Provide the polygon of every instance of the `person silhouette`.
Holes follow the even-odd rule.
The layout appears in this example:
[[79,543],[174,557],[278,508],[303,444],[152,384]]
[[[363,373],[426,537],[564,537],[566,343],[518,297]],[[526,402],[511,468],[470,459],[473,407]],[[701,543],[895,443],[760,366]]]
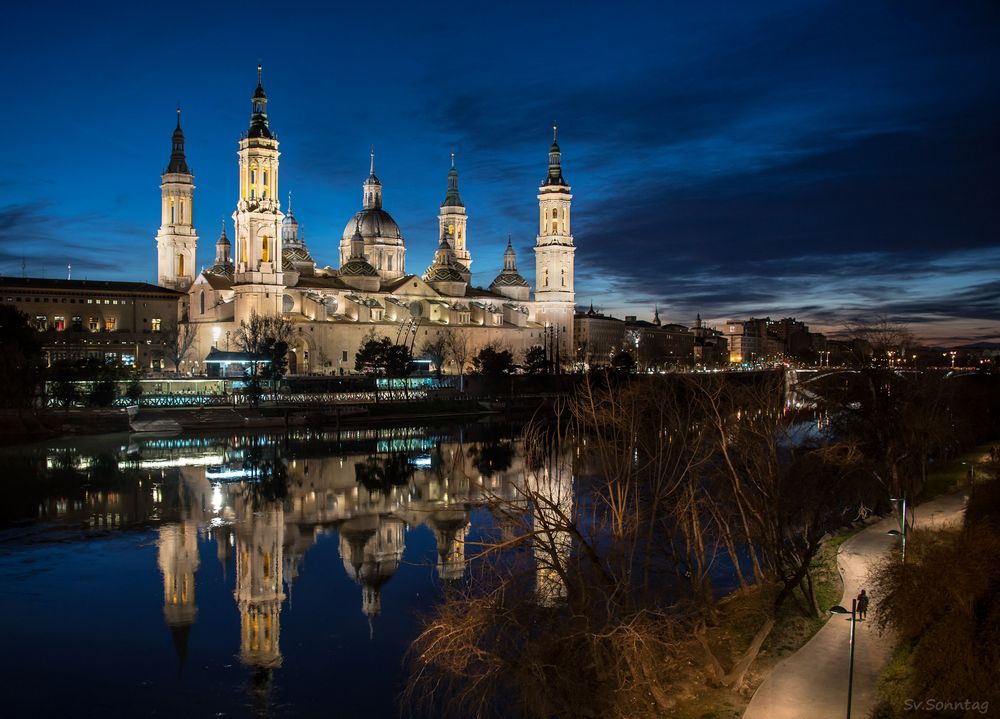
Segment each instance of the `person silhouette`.
[[869,597],[867,594],[865,589],[861,589],[859,596],[858,594],[856,607],[859,620],[865,620],[869,603]]

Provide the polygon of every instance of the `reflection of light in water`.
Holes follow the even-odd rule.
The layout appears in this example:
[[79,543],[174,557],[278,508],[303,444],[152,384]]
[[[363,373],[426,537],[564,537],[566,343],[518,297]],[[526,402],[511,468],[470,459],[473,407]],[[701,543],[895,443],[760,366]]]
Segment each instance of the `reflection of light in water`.
[[223,499],[221,487],[217,485],[213,487],[212,502],[212,507],[214,512],[217,513],[223,508]]
[[420,469],[429,469],[432,465],[432,458],[428,455],[420,455],[415,457],[410,458],[409,462],[413,466]]
[[143,469],[196,466],[203,466],[219,464],[225,460],[221,455],[214,454],[198,457],[189,457],[156,459],[142,460],[137,463],[138,467]]
[[214,465],[206,468],[205,473],[206,477],[211,481],[222,481],[247,479],[252,477],[250,470],[240,467],[233,467],[225,465]]

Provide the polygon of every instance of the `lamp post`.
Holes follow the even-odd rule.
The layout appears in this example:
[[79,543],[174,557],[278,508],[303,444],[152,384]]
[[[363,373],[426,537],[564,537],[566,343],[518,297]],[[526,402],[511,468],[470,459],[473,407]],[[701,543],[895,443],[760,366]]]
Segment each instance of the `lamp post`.
[[897,498],[889,498],[895,502],[901,502],[901,509],[899,519],[900,530],[892,529],[887,532],[889,535],[901,537],[902,558],[902,563],[905,564],[906,543],[907,535],[907,502],[905,491],[901,500]]
[[848,686],[847,709],[846,718],[850,719],[851,713],[853,682],[854,657],[855,645],[855,631],[857,604],[857,600],[855,597],[852,601],[852,608],[848,610],[842,606],[836,605],[830,609],[830,612],[836,614],[850,614],[851,619],[850,640],[849,679]]

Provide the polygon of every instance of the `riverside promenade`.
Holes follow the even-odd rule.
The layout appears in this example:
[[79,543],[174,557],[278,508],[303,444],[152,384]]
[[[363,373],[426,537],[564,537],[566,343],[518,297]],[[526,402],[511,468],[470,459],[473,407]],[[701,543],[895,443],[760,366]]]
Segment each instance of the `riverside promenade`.
[[[802,648],[779,663],[758,688],[743,715],[743,719],[841,719],[846,715],[850,640],[850,615],[833,615],[830,619]],[[895,517],[887,517],[862,530],[841,545],[838,554],[838,564],[844,583],[844,594],[840,604],[848,608],[863,587],[870,568],[888,551],[899,552],[899,538],[886,533],[899,527]],[[856,637],[852,715],[860,719],[868,717],[876,703],[878,678],[892,655],[893,645],[891,638],[878,635],[869,613],[869,620],[856,623]],[[958,525],[962,519],[968,494],[962,491],[940,496],[916,507],[914,514],[914,527],[920,529],[936,529]],[[870,611],[880,599],[875,595]]]

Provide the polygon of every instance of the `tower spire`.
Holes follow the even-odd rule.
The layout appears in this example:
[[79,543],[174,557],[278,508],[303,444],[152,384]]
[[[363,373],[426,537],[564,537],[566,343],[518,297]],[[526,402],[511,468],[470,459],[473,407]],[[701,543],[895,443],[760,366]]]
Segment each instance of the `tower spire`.
[[553,122],[553,141],[549,153],[548,175],[544,183],[546,185],[560,185],[564,186],[567,184],[562,176],[561,167],[561,152],[557,140],[557,123]]
[[374,145],[371,145],[370,152],[370,173],[363,185],[364,190],[363,203],[364,209],[378,209],[382,207],[381,188],[381,184],[378,178],[375,174],[375,154]]
[[370,148],[370,176],[373,177],[375,176],[375,154],[374,145],[372,144]]
[[259,62],[257,67],[258,75],[258,84],[252,96],[252,111],[250,127],[248,133],[248,137],[254,138],[275,139],[269,128],[269,123],[267,115],[267,97],[262,85],[262,66]]
[[177,119],[176,127],[172,135],[172,147],[169,165],[168,164],[167,173],[183,174],[191,174],[186,162],[185,151],[185,137],[180,123],[181,109],[179,105],[176,109]]

